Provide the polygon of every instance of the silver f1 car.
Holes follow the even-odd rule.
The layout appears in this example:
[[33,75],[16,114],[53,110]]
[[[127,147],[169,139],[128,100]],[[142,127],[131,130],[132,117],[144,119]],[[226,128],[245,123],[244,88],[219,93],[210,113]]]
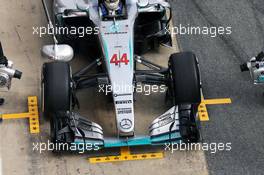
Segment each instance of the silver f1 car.
[[242,72],[246,71],[250,71],[250,74],[254,84],[263,84],[264,82],[264,53],[262,50],[257,56],[250,59],[251,60],[241,65],[240,64],[240,68]]
[[[42,48],[42,53],[55,61],[43,64],[42,77],[42,106],[45,116],[50,117],[51,131],[51,138],[53,142],[76,143],[93,143],[103,147],[112,147],[146,145],[160,145],[165,143],[194,142],[198,142],[200,137],[199,130],[199,123],[197,111],[201,100],[201,85],[198,62],[194,54],[190,52],[184,52],[172,54],[169,59],[167,68],[154,64],[151,60],[143,58],[142,54],[161,45],[171,45],[171,36],[168,30],[171,17],[170,4],[164,0],[54,0],[52,14],[48,12],[47,3],[43,1],[46,14],[50,25],[53,29],[58,28],[69,29],[73,27],[90,27],[99,29],[92,34],[82,37],[96,56],[93,62],[73,74],[68,62],[73,56],[73,48],[67,44],[80,40],[79,34],[53,34],[55,45],[47,45]],[[81,89],[104,85],[134,87],[138,83],[156,85],[165,85],[167,89],[167,96],[173,101],[170,109],[149,124],[149,135],[139,136],[135,131],[134,92],[133,88],[112,88],[112,96],[115,107],[117,135],[110,138],[104,137],[104,131],[100,124],[93,122],[73,111],[74,106],[78,106],[78,100],[75,93]],[[88,72],[95,67],[101,67],[96,75]],[[137,69],[137,64],[145,65],[146,69]]]

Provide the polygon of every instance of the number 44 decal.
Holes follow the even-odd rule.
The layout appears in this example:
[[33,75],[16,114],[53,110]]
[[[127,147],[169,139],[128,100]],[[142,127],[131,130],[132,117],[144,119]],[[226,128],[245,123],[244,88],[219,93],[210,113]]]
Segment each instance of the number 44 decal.
[[126,66],[129,62],[128,57],[127,59],[127,55],[125,52],[123,55],[122,53],[122,57],[120,54],[113,54],[113,56],[111,58],[110,62],[111,64],[115,64],[116,66],[122,64],[120,63],[125,63]]

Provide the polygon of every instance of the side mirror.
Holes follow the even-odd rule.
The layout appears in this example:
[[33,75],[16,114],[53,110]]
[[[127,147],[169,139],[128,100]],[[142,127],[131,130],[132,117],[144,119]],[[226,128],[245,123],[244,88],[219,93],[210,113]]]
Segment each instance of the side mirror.
[[74,56],[74,52],[71,46],[64,44],[56,44],[54,45],[46,45],[42,47],[41,51],[42,55],[49,58],[50,59],[58,61],[62,61],[67,62],[71,60],[72,60],[73,56]]
[[138,0],[137,5],[138,3],[138,6],[143,8],[144,7],[148,6],[149,4],[149,0]]
[[149,4],[151,5],[155,4],[159,4],[164,7],[166,8],[170,8],[170,5],[167,1],[163,0],[149,0]]
[[170,4],[169,3],[165,1],[161,1],[160,4],[161,5],[166,8],[170,8]]
[[83,2],[83,0],[79,1],[76,2],[77,9],[84,11],[85,11],[89,10],[89,3]]

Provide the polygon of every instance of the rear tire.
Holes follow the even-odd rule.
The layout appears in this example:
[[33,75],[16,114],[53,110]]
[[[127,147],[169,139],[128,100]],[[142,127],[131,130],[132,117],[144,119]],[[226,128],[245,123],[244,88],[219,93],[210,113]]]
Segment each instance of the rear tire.
[[174,105],[178,105],[179,112],[180,132],[184,142],[191,143],[195,142],[199,142],[200,138],[198,112],[198,107],[201,102],[201,88],[199,70],[198,63],[196,58],[194,54],[190,52],[182,52],[180,53],[176,53],[171,55],[169,61],[169,68],[170,72],[169,74],[171,82],[169,85],[169,90],[174,102]]

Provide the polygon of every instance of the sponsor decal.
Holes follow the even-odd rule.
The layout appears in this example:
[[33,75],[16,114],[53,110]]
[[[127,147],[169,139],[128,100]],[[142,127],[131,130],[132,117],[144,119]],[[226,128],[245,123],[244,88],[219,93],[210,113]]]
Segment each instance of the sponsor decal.
[[119,100],[121,101],[117,101],[114,103],[119,104],[131,104],[132,102],[132,100]]
[[128,114],[132,113],[132,109],[130,108],[117,108],[117,114]]

